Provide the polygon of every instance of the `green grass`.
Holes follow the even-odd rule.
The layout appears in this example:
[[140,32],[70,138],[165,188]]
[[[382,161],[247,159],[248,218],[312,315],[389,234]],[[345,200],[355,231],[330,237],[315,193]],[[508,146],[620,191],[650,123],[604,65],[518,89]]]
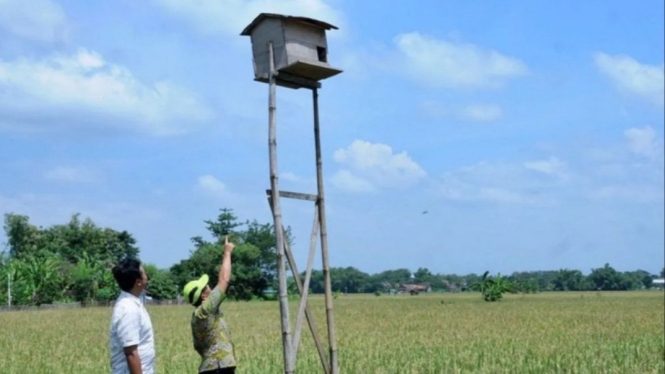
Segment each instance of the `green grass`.
[[[616,293],[569,293],[529,295],[508,295],[499,303],[484,303],[478,294],[457,295],[375,296],[371,295],[343,296],[335,300],[335,318],[341,373],[377,374],[404,373],[665,373],[665,312],[663,291]],[[0,313],[0,373],[109,373],[108,330],[111,308]],[[232,327],[240,362],[239,373],[280,373],[282,364],[278,302],[226,303],[227,318]],[[149,306],[156,335],[158,373],[196,373],[198,358],[192,346],[188,322],[191,309],[186,306]],[[297,372],[308,374],[322,372],[309,330],[304,330],[298,360]],[[325,313],[321,296],[311,299],[320,333],[325,342]],[[292,302],[291,317],[294,322],[298,302]]]

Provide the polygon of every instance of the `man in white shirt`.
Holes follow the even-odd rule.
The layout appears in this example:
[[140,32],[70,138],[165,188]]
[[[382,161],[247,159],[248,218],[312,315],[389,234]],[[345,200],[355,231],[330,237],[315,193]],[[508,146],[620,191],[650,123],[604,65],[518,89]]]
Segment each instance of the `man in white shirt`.
[[110,360],[112,374],[155,374],[155,351],[153,330],[150,317],[142,302],[141,296],[148,284],[148,279],[139,259],[123,259],[112,270],[115,279],[122,291],[116,301],[114,307],[111,321],[109,338],[110,350]]

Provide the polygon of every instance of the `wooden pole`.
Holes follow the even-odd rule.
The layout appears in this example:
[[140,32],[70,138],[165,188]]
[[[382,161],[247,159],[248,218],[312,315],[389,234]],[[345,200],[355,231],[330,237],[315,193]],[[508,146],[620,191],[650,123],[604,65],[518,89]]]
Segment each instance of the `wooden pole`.
[[278,267],[279,293],[280,309],[282,332],[284,367],[285,374],[294,374],[294,362],[292,362],[289,312],[287,288],[286,275],[284,259],[284,236],[279,195],[276,144],[276,131],[275,120],[276,102],[275,98],[276,94],[276,80],[274,64],[274,55],[272,42],[268,43],[270,65],[269,80],[269,146],[270,168],[270,175],[272,199],[271,199],[276,241]]
[[315,145],[318,191],[319,199],[318,204],[322,254],[323,270],[325,289],[325,304],[327,320],[329,344],[331,374],[339,374],[337,355],[337,349],[334,319],[329,262],[327,236],[327,229],[325,215],[325,204],[323,180],[322,163],[319,122],[318,97],[318,89],[312,88],[314,113],[314,125]]

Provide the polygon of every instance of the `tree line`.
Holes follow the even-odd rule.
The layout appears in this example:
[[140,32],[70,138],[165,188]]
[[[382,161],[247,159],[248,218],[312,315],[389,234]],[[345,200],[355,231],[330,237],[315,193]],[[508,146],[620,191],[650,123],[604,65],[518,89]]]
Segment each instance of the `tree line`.
[[[59,302],[101,302],[114,300],[120,292],[111,273],[112,266],[123,257],[140,257],[140,249],[131,233],[98,226],[90,219],[81,220],[79,214],[74,214],[68,222],[44,228],[31,224],[28,216],[10,213],[4,215],[4,229],[7,239],[4,250],[0,254],[0,280],[11,284],[11,302],[15,305],[36,305]],[[274,226],[270,223],[261,223],[255,220],[240,222],[231,209],[223,208],[215,219],[203,221],[211,239],[196,236],[191,238],[192,246],[186,258],[168,268],[159,268],[151,263],[143,264],[150,279],[148,295],[155,299],[175,299],[186,282],[207,273],[212,284],[216,283],[223,246],[223,238],[227,235],[235,242],[232,282],[227,291],[230,298],[237,300],[274,299],[277,286],[277,277]],[[606,264],[585,275],[579,270],[569,270],[517,272],[507,276],[496,275],[508,284],[513,292],[574,291],[604,290],[608,291],[649,289],[657,275],[641,270],[621,272]],[[469,292],[482,280],[482,276],[476,273],[463,275],[434,273],[423,267],[413,272],[406,268],[387,270],[373,275],[352,267],[339,267],[330,269],[332,291],[340,293],[381,293],[399,289],[403,284],[426,284],[435,292]],[[317,294],[325,292],[322,270],[312,270],[309,293]],[[8,305],[8,287],[0,287],[0,305]],[[289,294],[298,294],[294,280],[289,276]],[[291,230],[287,229],[287,242],[293,244]],[[665,277],[665,267],[659,277]],[[300,276],[304,279],[304,270]]]

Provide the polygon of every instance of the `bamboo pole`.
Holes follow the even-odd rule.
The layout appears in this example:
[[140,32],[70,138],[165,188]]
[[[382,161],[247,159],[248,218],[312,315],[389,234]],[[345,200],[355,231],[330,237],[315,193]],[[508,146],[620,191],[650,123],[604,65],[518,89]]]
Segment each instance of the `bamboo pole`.
[[318,204],[323,266],[323,271],[325,286],[325,304],[327,321],[329,344],[331,374],[339,374],[337,355],[337,349],[334,318],[329,262],[327,236],[327,229],[325,215],[325,204],[323,180],[322,163],[319,121],[318,98],[318,89],[314,88],[312,91],[314,112],[314,125],[315,145],[318,191],[319,199]]
[[275,120],[276,102],[275,98],[276,94],[276,80],[274,62],[274,54],[272,42],[268,43],[270,65],[269,80],[269,146],[271,190],[272,198],[271,200],[275,231],[278,267],[279,294],[284,364],[284,370],[285,374],[294,374],[294,364],[291,360],[291,343],[289,313],[288,299],[284,258],[284,236],[279,196],[276,145],[276,129]]

